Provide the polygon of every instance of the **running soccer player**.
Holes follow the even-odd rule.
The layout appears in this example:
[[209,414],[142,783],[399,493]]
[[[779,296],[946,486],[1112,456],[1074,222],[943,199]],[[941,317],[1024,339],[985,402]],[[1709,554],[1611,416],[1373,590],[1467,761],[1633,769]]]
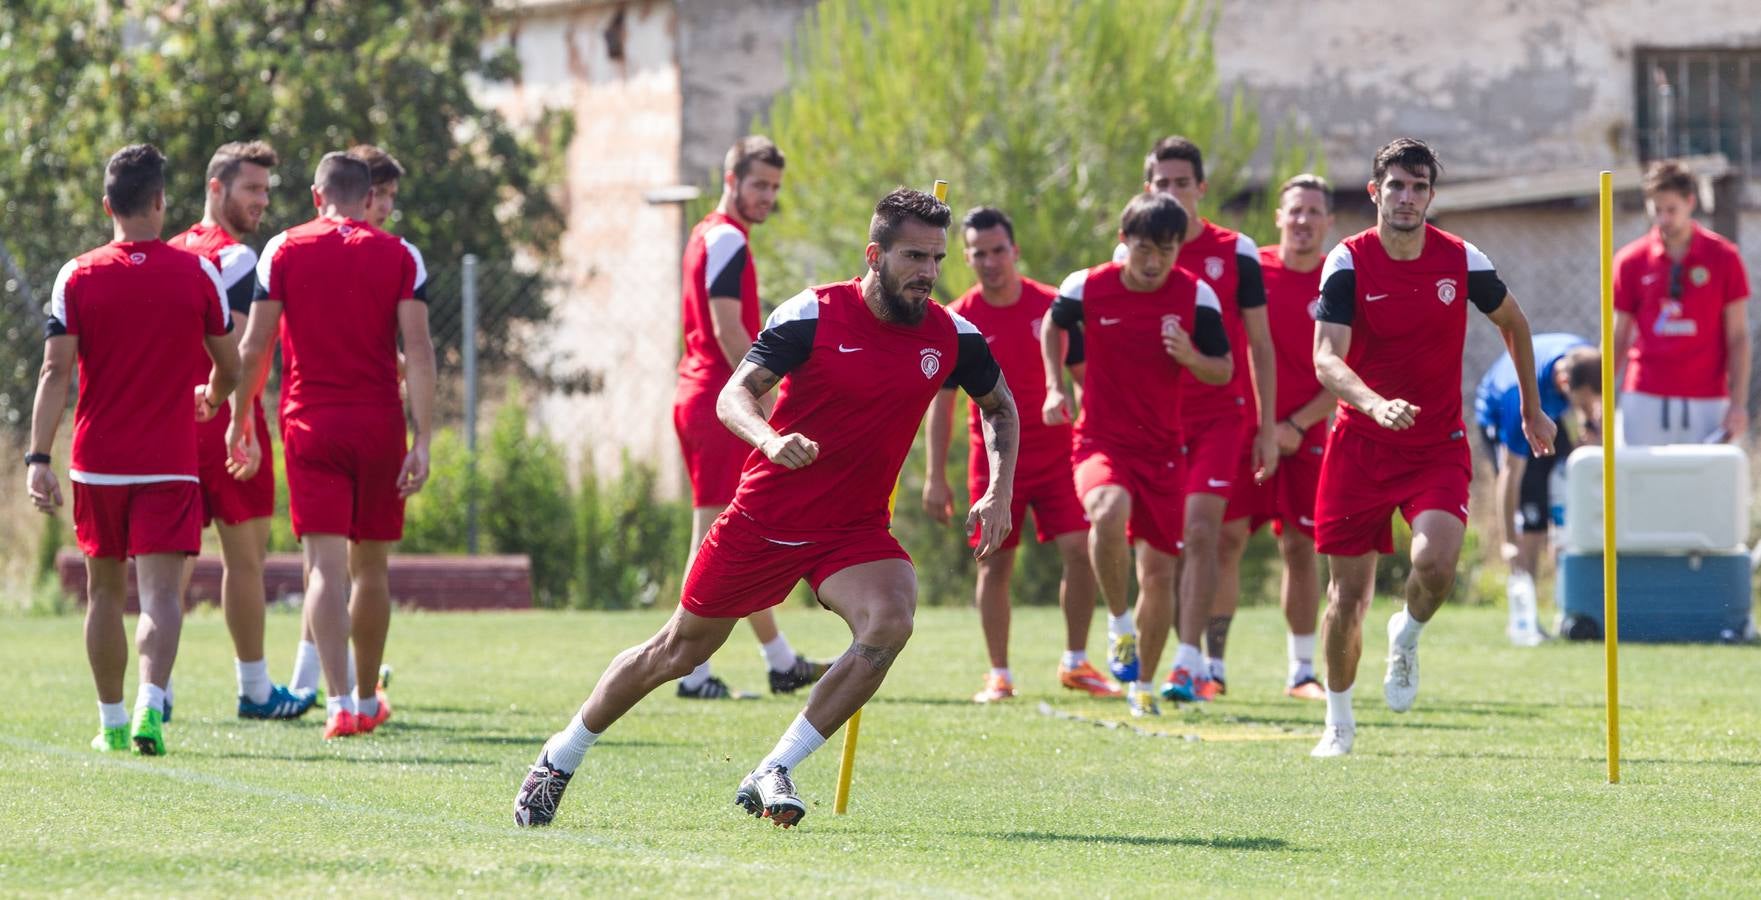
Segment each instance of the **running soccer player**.
[[[976,598],[991,669],[974,701],[985,704],[1015,696],[1008,658],[1010,615],[1010,579],[1027,510],[1032,507],[1038,541],[1055,543],[1064,567],[1058,597],[1065,616],[1066,648],[1056,671],[1063,687],[1103,697],[1116,697],[1122,692],[1091,666],[1085,651],[1095,606],[1096,585],[1087,550],[1088,521],[1074,489],[1070,457],[1071,429],[1068,424],[1048,425],[1036,415],[1022,423],[1009,536],[998,550],[978,563]],[[1002,210],[982,206],[969,211],[962,222],[966,261],[980,281],[947,308],[978,327],[1009,384],[1016,386],[1018,408],[1037,411],[1043,404],[1043,380],[1039,362],[1041,323],[1056,296],[1056,289],[1021,276],[1016,267],[1019,255],[1010,218]],[[928,454],[923,503],[930,518],[944,525],[951,523],[955,508],[945,466],[952,437],[955,396],[951,383],[936,396],[927,419]],[[974,504],[989,492],[989,478],[980,408],[975,404],[969,417],[969,498]],[[1080,347],[1073,340],[1064,355],[1065,365],[1082,365],[1070,355]]]
[[[944,253],[950,209],[930,194],[901,188],[880,200],[870,225],[866,273],[858,279],[808,289],[777,308],[718,399],[722,420],[753,447],[730,508],[715,520],[684,582],[680,607],[658,634],[615,657],[577,716],[545,744],[514,799],[514,819],[522,827],[551,823],[565,788],[597,738],[647,694],[706,660],[728,638],[738,619],[783,601],[798,580],[807,579],[821,604],[847,620],[854,641],[812,691],[805,710],[736,791],[735,804],[786,828],[807,814],[789,775],[875,693],[912,631],[917,589],[911,560],[888,530],[889,500],[924,413],[945,382],[953,379],[984,409],[992,490],[974,505],[967,521],[982,533],[975,555],[983,560],[1007,538],[1018,434],[1017,408],[978,329],[929,300]],[[760,399],[781,381],[780,396],[768,423]]]
[[[1176,199],[1156,192],[1135,196],[1122,212],[1119,237],[1127,258],[1076,272],[1064,279],[1042,332],[1042,366],[1047,388],[1042,413],[1048,426],[1070,422],[1070,402],[1063,385],[1061,331],[1085,330],[1084,403],[1074,428],[1073,477],[1090,522],[1089,551],[1101,594],[1108,604],[1113,675],[1127,685],[1129,708],[1135,717],[1160,714],[1148,676],[1153,674],[1173,622],[1175,610],[1175,563],[1181,551],[1182,497],[1185,475],[1181,432],[1184,372],[1210,386],[1229,383],[1233,366],[1219,302],[1212,288],[1174,265],[1189,218]],[[1127,604],[1131,554],[1135,545],[1139,590],[1135,621]]]
[[1543,411],[1556,427],[1554,454],[1530,461],[1531,451],[1522,428],[1520,378],[1513,359],[1506,353],[1484,374],[1475,392],[1475,418],[1495,474],[1502,557],[1509,567],[1506,595],[1508,612],[1507,637],[1518,646],[1536,646],[1547,637],[1539,625],[1535,579],[1551,526],[1564,526],[1563,465],[1575,445],[1599,442],[1601,409],[1601,353],[1585,339],[1565,332],[1534,335],[1535,382]]
[[[1196,216],[1207,186],[1201,149],[1187,138],[1172,136],[1159,140],[1146,157],[1144,191],[1171,195],[1190,214],[1176,265],[1209,286],[1217,296],[1231,347],[1247,347],[1247,366],[1236,366],[1228,383],[1214,386],[1187,377],[1182,408],[1186,472],[1182,563],[1178,567],[1177,651],[1161,696],[1182,702],[1209,701],[1224,690],[1223,652],[1232,613],[1213,616],[1213,608],[1233,610],[1239,591],[1239,571],[1220,566],[1220,558],[1240,558],[1248,537],[1248,509],[1231,499],[1271,477],[1279,464],[1273,414],[1276,405],[1275,358],[1268,322],[1258,248],[1249,237]],[[1210,659],[1201,651],[1201,641],[1209,645]]]
[[[1413,536],[1404,607],[1389,620],[1385,700],[1395,713],[1411,708],[1418,690],[1417,638],[1451,591],[1468,513],[1471,459],[1462,418],[1462,352],[1470,302],[1498,327],[1519,371],[1535,370],[1529,323],[1486,256],[1473,245],[1424,221],[1441,169],[1433,150],[1422,141],[1401,137],[1377,151],[1367,189],[1377,209],[1377,226],[1346,239],[1330,252],[1323,266],[1314,345],[1315,368],[1322,384],[1339,399],[1338,420],[1327,441],[1316,499],[1316,545],[1329,558],[1330,580],[1322,646],[1328,662],[1326,728],[1312,755],[1327,758],[1350,753],[1356,733],[1350,697],[1362,648],[1362,623],[1372,599],[1377,558],[1393,550],[1391,516],[1397,509],[1411,525]],[[1535,383],[1520,381],[1522,430],[1537,457],[1551,455],[1555,428],[1541,407]]]
[[[103,203],[113,222],[113,241],[69,261],[60,271],[53,286],[42,369],[32,415],[26,486],[37,509],[52,515],[64,500],[49,457],[77,365],[78,385],[70,472],[77,543],[86,557],[89,590],[84,635],[99,702],[100,731],[90,744],[96,751],[126,751],[131,744],[143,755],[164,755],[165,693],[176,657],[182,625],[182,582],[185,558],[200,551],[202,502],[198,476],[195,422],[211,417],[239,381],[239,363],[219,272],[204,258],[178,250],[160,240],[164,217],[164,157],[156,147],[140,143],[119,149],[107,162]],[[128,652],[123,613],[127,592],[127,559],[134,558],[141,611],[136,634],[141,676],[132,726],[123,704]],[[194,395],[183,374],[198,346],[205,347],[213,369]]]
[[[1323,178],[1307,173],[1292,177],[1280,187],[1276,222],[1280,235],[1280,244],[1258,250],[1267,300],[1267,315],[1276,355],[1277,383],[1276,436],[1282,460],[1273,476],[1262,485],[1240,485],[1231,507],[1238,503],[1250,511],[1249,534],[1270,520],[1284,566],[1280,599],[1287,626],[1288,669],[1285,694],[1296,699],[1325,700],[1325,692],[1315,675],[1316,621],[1321,589],[1314,543],[1314,508],[1327,420],[1336,401],[1319,383],[1314,369],[1314,299],[1319,295],[1324,243],[1333,222],[1332,189]],[[1221,662],[1224,638],[1238,602],[1238,590],[1220,590],[1209,633],[1211,655]],[[1245,540],[1224,540],[1220,565],[1225,583],[1233,587],[1246,545]]]
[[[427,308],[416,287],[424,282],[420,258],[405,241],[381,231],[364,220],[372,195],[369,165],[339,151],[322,157],[312,184],[316,218],[276,236],[266,245],[257,272],[256,301],[241,348],[245,374],[227,437],[233,456],[247,460],[241,471],[261,460],[241,414],[262,390],[272,343],[279,328],[283,363],[280,413],[293,530],[303,544],[307,573],[306,610],[328,688],[326,739],[372,732],[390,713],[376,690],[350,689],[348,651],[352,632],[355,658],[364,671],[378,672],[389,622],[389,603],[361,585],[384,584],[390,548],[401,537],[405,499],[420,490],[427,478],[435,379],[433,348],[427,325]],[[400,337],[408,359],[407,378],[412,433],[407,450],[403,406],[399,397],[396,353]]]
[[[760,320],[758,278],[747,241],[750,228],[765,221],[775,206],[786,160],[771,140],[753,134],[737,140],[724,159],[724,189],[718,205],[691,231],[683,256],[681,319],[684,331],[684,352],[679,363],[673,420],[693,492],[692,540],[686,566],[688,572],[710,527],[731,502],[751,448],[716,416],[717,396],[758,335]],[[800,657],[777,627],[774,611],[764,608],[747,617],[767,663],[771,693],[790,693],[823,677],[829,665]],[[676,696],[691,699],[727,699],[753,696],[731,688],[711,671],[708,659],[678,681]]]
[[[220,541],[223,566],[221,589],[222,608],[234,646],[238,696],[237,716],[252,719],[289,719],[306,714],[315,698],[271,682],[264,651],[265,605],[264,568],[275,501],[274,466],[261,464],[248,480],[236,479],[227,467],[226,431],[231,419],[229,403],[197,427],[197,447],[204,525],[212,524]],[[235,342],[248,323],[258,256],[242,239],[255,233],[269,204],[270,173],[279,160],[272,146],[260,141],[226,143],[217,149],[207,167],[204,211],[201,221],[170,240],[171,245],[205,257],[219,272],[234,324],[233,335]],[[261,401],[255,403],[252,417],[258,445],[265,457],[271,452],[270,431]],[[205,381],[211,364],[206,353],[194,355],[194,382]],[[194,564],[186,566],[185,585]]]

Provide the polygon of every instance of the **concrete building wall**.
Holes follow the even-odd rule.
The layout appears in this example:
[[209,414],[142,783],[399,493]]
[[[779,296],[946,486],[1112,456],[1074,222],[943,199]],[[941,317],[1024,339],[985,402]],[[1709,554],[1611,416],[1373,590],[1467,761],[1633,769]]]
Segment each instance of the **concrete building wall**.
[[748,132],[755,117],[767,109],[772,97],[786,86],[794,38],[801,16],[819,0],[747,0],[738,3],[725,0],[679,0],[679,61],[683,94],[681,177],[686,183],[708,183],[713,189],[726,150],[736,138]]

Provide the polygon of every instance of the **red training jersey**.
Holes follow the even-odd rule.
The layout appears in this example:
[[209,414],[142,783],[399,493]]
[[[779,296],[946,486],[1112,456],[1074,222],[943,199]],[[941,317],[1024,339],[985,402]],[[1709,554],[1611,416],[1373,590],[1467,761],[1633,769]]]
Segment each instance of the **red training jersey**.
[[[169,241],[172,246],[205,258],[217,269],[229,310],[234,315],[248,315],[254,292],[257,255],[252,248],[238,241],[223,228],[198,223]],[[199,455],[214,452],[224,453],[224,438],[231,416],[231,403],[223,403],[212,418],[197,425]],[[213,363],[203,349],[191,356],[191,385],[207,384]],[[258,418],[265,417],[260,396],[254,409]]]
[[1257,401],[1252,387],[1247,339],[1241,310],[1265,306],[1267,301],[1257,248],[1252,239],[1236,231],[1205,220],[1201,233],[1181,245],[1175,265],[1209,286],[1218,300],[1229,345],[1240,350],[1230,381],[1222,385],[1208,385],[1186,373],[1182,414],[1186,422],[1202,422],[1231,412],[1257,410]]
[[1418,259],[1397,262],[1388,255],[1374,227],[1345,239],[1330,252],[1322,268],[1316,320],[1351,326],[1351,339],[1345,362],[1371,389],[1386,399],[1403,399],[1420,407],[1413,427],[1401,431],[1387,429],[1341,400],[1337,427],[1389,445],[1420,446],[1464,439],[1462,372],[1468,301],[1488,315],[1503,304],[1507,290],[1486,255],[1459,237],[1427,224],[1423,248]]
[[[1046,426],[1041,414],[1046,394],[1041,351],[1041,324],[1058,292],[1051,286],[1022,277],[1019,299],[1009,306],[994,306],[985,300],[977,284],[948,306],[949,310],[973,324],[982,335],[1011,390],[1020,413],[1021,424],[1017,468],[1017,479],[1052,469],[1069,467],[1072,430],[1071,425]],[[983,460],[982,416],[976,404],[969,404],[969,435],[975,458]]]
[[709,303],[711,297],[734,298],[740,301],[740,319],[749,339],[755,339],[760,327],[760,305],[756,270],[750,258],[746,228],[737,219],[714,210],[694,227],[686,244],[682,265],[681,321],[683,326],[684,351],[678,366],[678,394],[681,399],[704,393],[717,394],[734,372],[715,336]]
[[1170,356],[1163,345],[1163,328],[1172,321],[1191,334],[1194,345],[1205,355],[1221,356],[1230,350],[1218,299],[1210,287],[1176,267],[1157,291],[1139,292],[1128,289],[1122,279],[1123,264],[1111,262],[1073,273],[1064,280],[1051,310],[1054,323],[1066,329],[1083,328],[1086,355],[1082,409],[1074,428],[1075,439],[1093,441],[1107,447],[1146,454],[1158,459],[1170,458],[1182,443],[1183,367]]
[[[1321,266],[1307,272],[1297,272],[1286,267],[1279,254],[1280,247],[1274,246],[1259,249],[1260,267],[1264,283],[1270,329],[1276,360],[1276,397],[1275,418],[1280,421],[1289,417],[1323,391],[1313,364],[1315,302],[1320,292]],[[1318,434],[1325,419],[1311,426],[1309,431]]]
[[192,356],[202,350],[206,336],[227,334],[232,324],[217,270],[206,259],[156,241],[111,242],[64,264],[53,286],[47,336],[70,335],[77,338],[78,398],[75,409],[70,479],[87,484],[122,484],[197,480],[196,429],[193,386],[186,377]]
[[1673,397],[1720,398],[1729,395],[1724,320],[1726,307],[1749,298],[1749,284],[1738,248],[1723,237],[1692,222],[1693,235],[1682,261],[1669,259],[1661,235],[1656,229],[1621,249],[1614,261],[1614,308],[1635,318],[1634,340],[1628,354],[1623,390]]
[[940,388],[951,383],[975,397],[990,394],[1001,373],[981,335],[971,323],[931,301],[918,325],[904,325],[878,319],[864,301],[860,279],[807,289],[774,310],[745,359],[783,377],[770,423],[780,434],[799,433],[820,445],[816,461],[796,471],[774,464],[757,449],[748,456],[731,510],[747,517],[770,535],[810,541],[889,525],[888,502],[924,414]]
[[280,409],[283,426],[307,407],[376,407],[401,410],[397,372],[398,302],[420,298],[418,287],[426,280],[420,256],[410,244],[359,220],[319,217],[273,237],[265,246],[257,271],[256,299],[282,303],[281,333],[282,368]]

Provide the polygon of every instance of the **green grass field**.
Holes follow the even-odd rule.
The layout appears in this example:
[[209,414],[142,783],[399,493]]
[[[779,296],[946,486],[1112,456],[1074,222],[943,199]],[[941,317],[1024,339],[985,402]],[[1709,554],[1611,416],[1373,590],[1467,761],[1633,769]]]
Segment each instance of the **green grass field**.
[[[1601,645],[1515,649],[1503,644],[1500,610],[1448,608],[1424,637],[1419,705],[1399,718],[1381,706],[1379,645],[1369,648],[1360,687],[1357,755],[1337,762],[1309,759],[1322,709],[1282,698],[1283,624],[1273,609],[1241,615],[1231,650],[1231,694],[1222,702],[1133,728],[1122,707],[1058,692],[1052,678],[1059,625],[1055,609],[1018,611],[1015,642],[1018,700],[982,709],[967,702],[984,668],[974,612],[925,609],[913,642],[866,713],[851,815],[831,815],[839,736],[798,772],[810,815],[787,832],[737,813],[731,792],[798,710],[798,699],[695,705],[658,693],[604,738],[574,780],[554,828],[524,832],[511,825],[511,798],[538,746],[576,706],[610,655],[654,630],[662,614],[399,615],[391,638],[396,718],[373,737],[324,745],[317,716],[296,724],[241,722],[233,717],[231,650],[220,616],[209,609],[188,620],[178,671],[176,712],[165,758],[102,757],[85,749],[97,719],[77,618],[6,618],[6,704],[0,736],[0,894],[299,895],[565,894],[1166,896],[1172,891],[1265,895],[1752,894],[1761,889],[1761,658],[1756,648],[1624,646],[1625,783],[1604,783]],[[793,642],[817,656],[839,652],[849,636],[833,615],[791,607],[782,620]],[[762,668],[755,644],[743,627],[716,663],[736,686],[759,686]],[[297,621],[289,614],[270,617],[271,670],[285,677]]]

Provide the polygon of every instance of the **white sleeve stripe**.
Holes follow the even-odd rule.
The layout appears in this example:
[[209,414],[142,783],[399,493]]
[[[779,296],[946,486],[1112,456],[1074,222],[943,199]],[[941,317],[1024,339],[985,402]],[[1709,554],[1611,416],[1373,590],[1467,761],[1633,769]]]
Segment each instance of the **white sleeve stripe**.
[[1473,244],[1463,241],[1467,257],[1467,267],[1469,272],[1480,271],[1494,271],[1494,266],[1488,257]]
[[425,284],[427,276],[424,258],[418,249],[406,239],[399,240],[415,262],[416,273],[412,288],[419,288]]
[[1236,250],[1237,255],[1253,257],[1257,260],[1258,254],[1258,248],[1256,244],[1250,237],[1245,234],[1238,234]]
[[231,244],[221,249],[218,255],[220,260],[219,273],[222,284],[228,289],[253,272],[257,262],[256,254],[249,246],[242,244]]
[[1202,280],[1197,280],[1196,301],[1196,308],[1209,308],[1221,314],[1221,308],[1219,300],[1216,294],[1209,284]]
[[818,316],[818,294],[810,288],[799,293],[776,308],[768,318],[765,324],[766,329],[775,328],[790,322],[805,320],[816,320]]
[[705,265],[704,284],[705,290],[711,288],[723,270],[738,252],[746,246],[746,238],[735,226],[724,223],[713,227],[704,234],[705,252]]
[[964,317],[957,313],[950,311],[949,314],[952,318],[956,327],[957,334],[978,334],[980,333],[976,326]]
[[1340,271],[1349,271],[1354,269],[1353,259],[1349,247],[1341,242],[1332,249],[1326,258],[1322,269],[1320,281],[1324,286],[1334,273]]
[[57,275],[52,290],[50,304],[51,308],[50,315],[64,326],[67,324],[66,286],[71,277],[78,267],[78,259],[66,262]]
[[1113,262],[1123,263],[1127,261],[1129,256],[1129,249],[1125,243],[1120,243],[1116,245],[1112,258]]
[[222,320],[229,331],[231,327],[231,313],[230,306],[227,301],[227,290],[222,282],[220,273],[206,257],[197,257],[203,272],[207,275],[215,289],[215,301],[218,305],[222,313]]
[[1059,296],[1073,301],[1080,302],[1084,299],[1084,291],[1088,276],[1088,270],[1079,270],[1066,277],[1058,289]]
[[[268,240],[257,263],[257,280],[260,289],[267,293],[271,283],[271,267],[274,259],[287,237],[287,232],[283,232]],[[280,301],[284,298],[270,297],[269,299]]]

